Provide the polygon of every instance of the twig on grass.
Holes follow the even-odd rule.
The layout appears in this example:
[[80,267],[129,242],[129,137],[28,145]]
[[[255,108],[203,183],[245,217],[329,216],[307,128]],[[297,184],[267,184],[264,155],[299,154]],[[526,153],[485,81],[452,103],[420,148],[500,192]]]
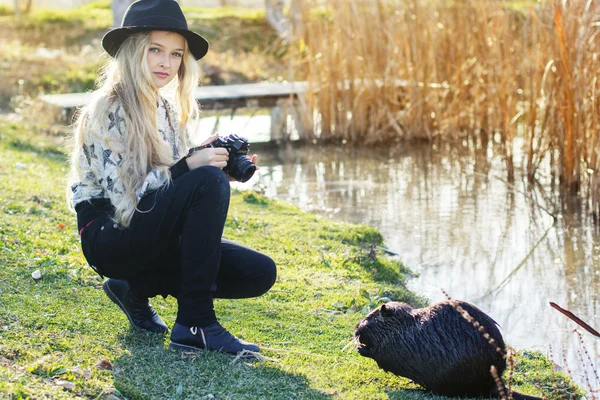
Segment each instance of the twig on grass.
[[327,356],[325,355],[309,353],[291,350],[284,349],[280,349],[265,347],[262,349],[267,350],[275,352],[286,353],[291,353],[308,356],[312,357],[316,357],[327,358]]
[[356,339],[357,338],[354,338],[344,346],[341,350],[341,352],[342,352],[346,351],[349,347],[354,346],[356,348],[358,343]]
[[231,364],[235,364],[239,362],[240,359],[249,359],[254,358],[260,361],[267,361],[279,363],[279,361],[275,359],[267,357],[258,352],[255,352],[247,350],[242,350],[244,351],[239,352],[236,356],[232,361]]

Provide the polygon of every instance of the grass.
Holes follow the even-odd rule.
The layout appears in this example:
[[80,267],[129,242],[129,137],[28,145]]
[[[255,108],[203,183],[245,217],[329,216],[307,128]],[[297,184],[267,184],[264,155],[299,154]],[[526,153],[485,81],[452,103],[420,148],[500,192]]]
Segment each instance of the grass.
[[[0,121],[0,392],[11,398],[126,398],[135,399],[196,398],[231,399],[326,399],[436,399],[405,379],[382,372],[372,360],[360,357],[349,345],[355,326],[369,310],[390,299],[425,305],[426,300],[407,290],[404,284],[409,271],[396,261],[381,254],[371,254],[371,244],[381,244],[381,235],[373,228],[334,222],[251,192],[234,193],[225,231],[227,237],[258,249],[272,256],[278,264],[278,279],[272,290],[258,299],[216,301],[216,309],[221,322],[242,338],[260,343],[268,360],[237,361],[223,354],[207,352],[186,356],[166,349],[168,337],[130,330],[125,315],[101,292],[101,280],[86,264],[80,250],[74,216],[66,208],[63,192],[66,164],[62,133],[45,126],[24,126]],[[544,393],[552,399],[571,398],[562,393],[577,393],[569,378],[552,371],[552,364],[538,352],[520,355],[515,368],[516,388],[531,393]],[[172,325],[176,315],[176,303],[172,298],[156,298],[152,303],[168,324]],[[41,280],[33,280],[32,273],[38,269],[42,274]],[[97,368],[102,362],[113,369]]]

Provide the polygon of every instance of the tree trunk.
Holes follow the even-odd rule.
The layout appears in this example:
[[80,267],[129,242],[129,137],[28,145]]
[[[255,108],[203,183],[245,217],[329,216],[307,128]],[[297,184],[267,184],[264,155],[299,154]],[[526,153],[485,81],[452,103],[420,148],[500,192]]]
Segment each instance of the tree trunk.
[[16,16],[20,16],[20,4],[19,0],[14,0],[14,11]]
[[283,10],[284,8],[284,0],[265,0],[265,8],[266,18],[268,22],[271,26],[276,31],[278,35],[284,42],[289,43],[291,35],[291,26],[290,22],[286,17]]
[[292,30],[292,36],[295,38],[299,38],[304,36],[304,14],[303,16],[304,8],[304,0],[291,0],[291,3],[289,13],[289,19],[291,24]]
[[290,43],[292,37],[301,37],[303,34],[303,4],[304,0],[289,0],[290,6],[288,16],[286,16],[284,12],[285,0],[265,0],[265,4],[266,18],[268,22],[282,40],[286,43]]
[[133,1],[131,0],[112,0],[111,8],[113,13],[113,21],[112,28],[116,28],[121,26],[122,22],[125,12],[129,6]]

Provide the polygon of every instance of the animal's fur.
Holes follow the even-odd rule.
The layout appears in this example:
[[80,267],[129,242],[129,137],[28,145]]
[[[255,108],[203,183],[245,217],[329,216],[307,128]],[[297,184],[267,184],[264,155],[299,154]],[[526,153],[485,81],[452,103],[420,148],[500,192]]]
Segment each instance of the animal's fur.
[[[404,303],[394,302],[386,303],[370,313],[356,327],[355,338],[358,343],[358,351],[362,356],[373,358],[382,369],[410,379],[434,393],[447,396],[498,397],[496,384],[490,372],[491,365],[495,366],[500,377],[506,368],[505,351],[505,344],[495,321],[475,306],[463,301],[444,301],[425,308],[415,309]],[[482,328],[483,332],[479,330],[460,313],[459,309],[466,311]],[[538,399],[513,392],[513,399]],[[491,344],[489,338],[493,339]]]

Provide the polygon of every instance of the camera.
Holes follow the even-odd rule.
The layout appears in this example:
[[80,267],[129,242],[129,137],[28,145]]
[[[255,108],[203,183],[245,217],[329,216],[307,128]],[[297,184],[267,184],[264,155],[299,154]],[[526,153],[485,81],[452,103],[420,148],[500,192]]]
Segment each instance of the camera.
[[211,143],[208,147],[219,148],[219,147],[224,148],[229,152],[229,160],[226,167],[222,169],[238,182],[247,182],[253,175],[256,170],[256,165],[249,160],[246,156],[249,150],[249,144],[246,138],[233,134],[226,136],[217,138],[215,141]]

